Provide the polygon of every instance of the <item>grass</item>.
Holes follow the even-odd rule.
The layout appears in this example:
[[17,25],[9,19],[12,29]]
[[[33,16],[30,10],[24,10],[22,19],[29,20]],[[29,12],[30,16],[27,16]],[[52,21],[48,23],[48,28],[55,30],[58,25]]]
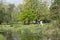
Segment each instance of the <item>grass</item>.
[[25,25],[17,25],[19,24],[15,25],[17,24],[13,25],[13,27],[10,27],[10,25],[0,25],[0,31],[6,31],[13,30],[11,31],[22,30],[27,29],[35,31],[36,30],[44,30],[44,32],[47,28],[52,27],[52,24],[42,24],[44,25],[37,24]]
[[[43,26],[39,24],[34,24],[26,25],[22,25],[16,24],[12,26],[14,27],[10,27],[10,25],[0,25],[0,31],[6,32],[10,32],[8,33],[13,32],[13,36],[15,32],[17,36],[18,35],[22,40],[35,40],[33,39],[39,40],[40,37],[42,37],[43,34],[43,37],[46,37],[50,35],[52,36],[51,32],[52,33],[55,33],[55,30],[57,33],[60,33],[60,32],[58,29],[57,32],[56,29],[54,29],[52,24],[51,23],[47,24],[49,23],[45,24],[43,24]],[[55,34],[53,35],[57,36]],[[39,35],[39,38],[36,37],[38,37]],[[59,31],[59,32],[58,32],[58,31]]]
[[0,40],[4,40],[4,36],[0,34]]

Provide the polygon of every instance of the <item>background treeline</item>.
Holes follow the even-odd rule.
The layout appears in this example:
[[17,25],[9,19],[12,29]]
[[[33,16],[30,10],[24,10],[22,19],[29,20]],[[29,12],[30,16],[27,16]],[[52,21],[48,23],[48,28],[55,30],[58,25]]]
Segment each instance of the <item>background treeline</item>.
[[5,24],[10,24],[14,22],[15,20],[15,23],[18,15],[18,10],[14,4],[7,3],[9,4],[2,2],[5,0],[1,0],[0,3],[0,24],[4,23]]
[[[60,3],[59,5],[60,1],[59,0],[57,1],[58,0],[53,0],[51,1],[51,5],[49,7],[46,2],[47,1],[35,0],[27,0],[29,1],[25,0],[24,0],[23,4],[18,4],[20,5],[16,6],[13,4],[7,4],[3,2],[5,0],[1,0],[0,3],[0,24],[5,24],[3,23],[8,24],[10,24],[16,22],[17,23],[18,22],[22,22],[24,24],[36,23],[37,25],[37,22],[43,21],[43,23],[48,23],[56,21],[54,22],[58,21],[57,22],[59,22],[60,15],[59,17],[60,11],[59,13],[60,9],[59,6],[60,8]],[[60,23],[56,23],[58,24]]]

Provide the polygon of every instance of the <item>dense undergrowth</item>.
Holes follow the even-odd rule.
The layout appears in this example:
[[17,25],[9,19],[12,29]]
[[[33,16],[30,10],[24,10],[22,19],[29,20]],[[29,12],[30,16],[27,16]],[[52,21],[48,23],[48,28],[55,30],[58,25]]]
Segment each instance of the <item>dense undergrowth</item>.
[[[4,37],[6,35],[7,37],[7,34],[11,36],[10,37],[8,40],[12,40],[11,37],[14,39],[15,38],[18,40],[50,40],[48,39],[55,40],[60,40],[60,28],[56,27],[53,27],[53,24],[42,24],[44,25],[36,24],[35,25],[33,24],[29,25],[13,25],[13,27],[10,27],[10,25],[0,25],[0,34],[3,33]],[[5,33],[5,34],[4,35],[4,33]],[[1,37],[0,36],[0,38],[1,38]]]

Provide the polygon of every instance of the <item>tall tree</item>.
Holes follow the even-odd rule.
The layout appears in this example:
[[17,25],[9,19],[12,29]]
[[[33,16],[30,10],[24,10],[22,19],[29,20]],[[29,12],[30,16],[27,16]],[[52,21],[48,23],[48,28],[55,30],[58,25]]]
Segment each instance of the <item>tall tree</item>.
[[3,2],[4,1],[0,0],[0,24],[3,22],[4,14],[5,11]]
[[54,21],[55,19],[57,23],[55,24],[59,24],[60,22],[60,0],[54,0],[54,1],[51,6],[50,9],[50,10],[52,14],[51,13],[51,17]]
[[46,4],[38,0],[27,0],[29,1],[25,0],[24,4],[20,5],[20,13],[19,20],[21,20],[25,22],[26,21],[28,21],[28,23],[31,21],[36,21],[36,24],[38,20],[42,20],[43,17],[43,20],[46,15],[47,15],[47,11],[46,8],[47,10]]
[[12,13],[14,9],[14,4],[7,4],[9,5],[5,5],[5,13],[4,22],[9,23],[13,22],[12,21],[12,14],[14,13]]
[[54,20],[55,19],[57,18],[58,20],[60,18],[59,13],[60,15],[60,0],[54,0],[54,1],[51,6],[50,8],[51,12],[53,15],[52,14]]

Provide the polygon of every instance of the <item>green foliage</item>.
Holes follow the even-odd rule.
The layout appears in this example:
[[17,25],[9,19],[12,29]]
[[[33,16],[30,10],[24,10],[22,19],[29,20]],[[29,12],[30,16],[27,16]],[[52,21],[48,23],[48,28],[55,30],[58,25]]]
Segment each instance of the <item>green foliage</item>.
[[53,27],[52,26],[54,25],[50,24],[44,24],[43,26],[41,25],[35,25],[31,24],[33,25],[19,25],[21,26],[17,25],[12,25],[15,27],[10,27],[10,25],[0,25],[0,32],[5,32],[6,33],[7,32],[13,35],[11,37],[15,38],[13,37],[17,38],[17,36],[19,40],[49,40],[47,39],[48,37],[51,38],[53,40],[55,40],[53,39],[57,40],[57,37],[59,40],[60,36],[59,37],[60,33],[59,29],[60,30],[59,28],[57,28],[52,29]]
[[0,40],[5,40],[3,35],[0,34]]
[[[50,20],[53,22],[49,24],[43,24],[43,25],[37,24],[35,25],[35,24],[31,24],[31,25],[21,25],[21,24],[18,24],[16,23],[16,24],[12,24],[12,26],[11,25],[0,25],[0,34],[2,33],[2,35],[0,35],[0,40],[4,40],[5,37],[7,37],[8,38],[8,40],[14,39],[15,38],[20,40],[49,40],[49,38],[51,38],[51,40],[60,40],[59,38],[60,38],[60,28],[57,27],[60,27],[60,16],[59,16],[60,15],[60,1],[59,0],[54,0],[54,2],[52,4],[50,8],[50,11],[51,13],[50,14],[45,2],[42,2],[38,0],[24,0],[24,3],[23,4],[21,4],[18,7],[20,12],[18,13],[18,9],[14,8],[15,6],[13,4],[8,4],[8,5],[2,4],[2,2],[0,3],[0,24],[3,22],[3,23],[6,22],[6,23],[11,23],[16,21],[17,22],[17,16],[19,21],[22,21],[22,22],[29,22],[30,23],[31,21],[36,21],[37,20],[37,21],[40,21],[40,20],[46,20],[47,21],[47,19]],[[5,36],[3,39],[2,35]],[[50,17],[52,18],[50,19]],[[18,17],[19,16],[19,17]],[[52,19],[52,20],[51,20]],[[8,37],[7,37],[8,36]]]
[[52,15],[53,19],[55,19],[55,20],[60,18],[59,13],[60,15],[60,0],[54,0],[54,1],[51,6],[50,8]]
[[5,8],[4,10],[4,5],[0,3],[0,25],[3,21],[4,16],[5,12],[4,14]]
[[27,22],[28,21],[35,21],[38,20],[36,21],[41,20],[47,19],[47,18],[49,14],[49,12],[45,2],[41,2],[38,0],[29,0],[27,1],[25,0],[24,4],[20,4],[19,6],[20,10],[20,17],[19,15],[18,20]]
[[52,40],[59,40],[60,38],[60,30],[59,32],[60,29],[57,29],[53,31],[52,34]]
[[3,1],[5,0],[1,0],[0,3],[0,24],[5,23],[10,23],[12,20],[12,13],[14,9],[14,4],[11,4],[5,5]]
[[9,23],[13,22],[12,21],[12,17],[13,13],[12,13],[14,9],[14,4],[9,4],[5,6],[5,16],[4,14],[5,18],[4,16],[4,22]]
[[60,0],[54,0],[54,1],[51,6],[50,9],[51,14],[51,18],[52,20],[56,20],[56,26],[59,26],[60,28],[60,20],[59,22],[60,18]]

